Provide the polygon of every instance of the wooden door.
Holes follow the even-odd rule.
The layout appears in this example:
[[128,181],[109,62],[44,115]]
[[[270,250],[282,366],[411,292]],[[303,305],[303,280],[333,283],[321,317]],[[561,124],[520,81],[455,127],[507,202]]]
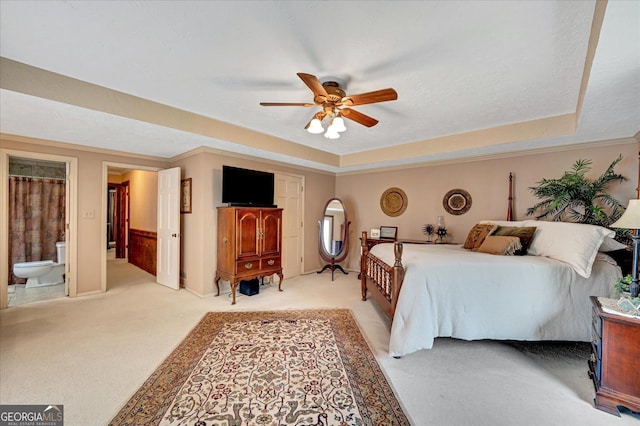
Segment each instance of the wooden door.
[[116,240],[116,258],[122,259],[129,257],[127,252],[128,246],[129,213],[128,209],[129,203],[129,181],[126,181],[117,186],[117,205]]
[[261,215],[261,226],[262,238],[261,255],[279,255],[281,250],[280,244],[281,240],[280,236],[281,232],[281,220],[282,214],[281,210],[262,210]]
[[289,278],[299,275],[303,272],[304,208],[304,194],[303,190],[304,176],[294,175],[285,173],[275,172],[275,199],[278,207],[283,208],[282,215],[282,237],[281,244],[283,275]]
[[260,210],[256,209],[236,209],[236,258],[238,259],[250,257],[256,257],[260,255],[259,236]]

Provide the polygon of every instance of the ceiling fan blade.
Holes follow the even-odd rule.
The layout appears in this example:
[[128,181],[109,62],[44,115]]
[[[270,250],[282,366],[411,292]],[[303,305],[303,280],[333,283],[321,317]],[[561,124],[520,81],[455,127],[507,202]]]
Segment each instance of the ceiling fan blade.
[[311,103],[285,103],[265,102],[261,102],[260,105],[263,106],[298,106],[309,107],[316,106],[315,104]]
[[311,89],[314,94],[314,101],[321,103],[325,101],[329,96],[325,89],[320,82],[315,76],[309,74],[303,73],[297,73],[300,79]]
[[388,101],[397,100],[398,96],[396,90],[390,88],[380,90],[356,95],[345,96],[341,101],[341,104],[349,106],[354,106],[375,103]]
[[356,122],[363,125],[367,127],[371,127],[375,126],[378,122],[378,120],[357,111],[349,108],[345,108],[340,111],[341,116]]

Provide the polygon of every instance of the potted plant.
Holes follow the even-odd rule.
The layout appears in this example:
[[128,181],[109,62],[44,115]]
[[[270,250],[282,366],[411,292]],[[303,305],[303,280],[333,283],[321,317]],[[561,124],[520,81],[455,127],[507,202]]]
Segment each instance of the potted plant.
[[614,289],[614,294],[618,297],[622,295],[629,295],[630,289],[630,285],[632,281],[632,276],[629,274],[625,276],[618,279],[613,285]]
[[[529,188],[536,197],[543,199],[527,210],[527,215],[533,215],[537,213],[536,218],[541,219],[549,218],[554,221],[567,221],[597,225],[607,227],[621,217],[625,208],[620,202],[607,193],[607,187],[615,181],[622,182],[628,180],[625,176],[615,172],[615,166],[624,158],[620,154],[608,167],[602,175],[592,180],[584,176],[591,168],[592,160],[578,159],[569,171],[565,171],[561,178],[545,178],[538,182],[536,186]],[[617,228],[616,233],[616,239],[628,245],[630,241],[630,230]]]

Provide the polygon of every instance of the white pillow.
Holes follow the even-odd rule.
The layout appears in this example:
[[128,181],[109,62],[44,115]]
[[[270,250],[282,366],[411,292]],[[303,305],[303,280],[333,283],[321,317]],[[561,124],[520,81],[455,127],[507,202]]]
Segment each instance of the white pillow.
[[554,222],[529,220],[523,226],[536,226],[537,228],[527,254],[552,258],[567,263],[581,276],[589,278],[596,255],[605,238],[615,236],[615,231],[602,227],[593,225],[565,222]]
[[600,252],[607,252],[619,250],[628,248],[627,247],[627,246],[621,243],[610,237],[605,237],[604,240],[599,249]]

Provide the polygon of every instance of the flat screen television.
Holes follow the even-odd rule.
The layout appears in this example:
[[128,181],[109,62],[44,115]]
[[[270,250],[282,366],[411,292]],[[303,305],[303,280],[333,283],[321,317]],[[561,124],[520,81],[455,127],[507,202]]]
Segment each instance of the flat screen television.
[[222,170],[222,202],[234,206],[274,207],[274,174],[272,173],[241,168],[223,165]]

